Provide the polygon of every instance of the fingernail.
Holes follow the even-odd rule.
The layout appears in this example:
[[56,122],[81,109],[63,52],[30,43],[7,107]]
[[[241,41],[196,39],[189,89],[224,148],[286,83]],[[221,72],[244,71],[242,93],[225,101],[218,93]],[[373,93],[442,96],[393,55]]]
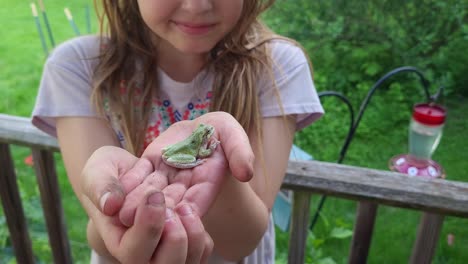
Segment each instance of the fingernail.
[[105,204],[107,200],[111,193],[112,192],[106,192],[100,199],[100,205],[101,211],[104,211]]
[[166,221],[170,221],[175,216],[173,210],[169,208],[166,208],[166,214],[165,218],[166,216]]
[[186,204],[184,205],[180,206],[182,207],[177,208],[177,213],[182,216],[187,216],[193,214],[193,210],[190,205]]
[[155,206],[159,206],[164,204],[165,200],[164,195],[160,192],[156,192],[152,194],[148,197],[148,204]]

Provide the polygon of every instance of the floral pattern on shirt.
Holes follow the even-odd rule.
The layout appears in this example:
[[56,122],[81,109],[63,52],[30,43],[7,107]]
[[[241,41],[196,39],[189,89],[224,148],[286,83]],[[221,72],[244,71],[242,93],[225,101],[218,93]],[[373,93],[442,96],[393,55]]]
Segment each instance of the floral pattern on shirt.
[[182,110],[174,107],[170,100],[166,99],[165,100],[155,99],[152,101],[151,110],[151,116],[150,116],[144,143],[144,149],[161,133],[171,125],[182,120],[192,120],[208,112],[212,95],[212,91],[209,91],[204,98],[196,100],[195,102],[189,101]]
[[[192,120],[208,112],[212,96],[212,92],[208,91],[204,97],[188,102],[184,107],[177,109],[169,99],[160,99],[156,98],[151,101],[151,111],[148,124],[146,130],[143,149],[144,149],[157,137],[171,125],[182,120]],[[125,138],[121,128],[119,117],[110,109],[109,99],[105,96],[104,101],[104,107],[107,117],[117,136],[121,146],[125,148]],[[142,103],[141,96],[141,90],[135,87],[135,93],[132,102],[134,106],[134,111],[140,111],[144,104]],[[121,96],[125,96],[127,93],[126,81],[122,81],[119,88]]]

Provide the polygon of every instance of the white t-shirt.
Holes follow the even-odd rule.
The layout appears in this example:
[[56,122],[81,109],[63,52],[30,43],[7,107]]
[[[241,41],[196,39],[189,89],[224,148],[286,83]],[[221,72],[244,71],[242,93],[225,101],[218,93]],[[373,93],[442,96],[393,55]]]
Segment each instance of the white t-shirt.
[[[56,136],[55,118],[61,116],[97,116],[90,101],[92,77],[98,59],[100,40],[98,36],[82,36],[63,43],[52,52],[45,65],[34,109],[32,115],[32,124],[52,136]],[[261,113],[263,117],[269,117],[293,114],[297,116],[296,124],[297,130],[309,125],[320,117],[324,112],[315,89],[306,57],[300,48],[284,40],[272,40],[269,44],[274,65],[274,76],[282,105],[282,109],[278,103],[277,93],[268,77],[259,77],[258,86],[258,92]],[[157,72],[160,83],[160,95],[151,101],[152,113],[147,129],[145,145],[149,143],[170,125],[180,120],[193,119],[208,112],[212,94],[213,74],[202,71],[192,82],[184,83],[174,81],[160,69]],[[243,263],[250,264],[274,263],[274,229],[271,220],[270,225],[264,237],[257,248]],[[110,122],[123,145],[125,140],[118,126]],[[228,263],[218,257],[212,256],[210,263]],[[126,83],[122,80],[120,90],[125,93]],[[98,261],[99,257],[93,255],[93,262]]]

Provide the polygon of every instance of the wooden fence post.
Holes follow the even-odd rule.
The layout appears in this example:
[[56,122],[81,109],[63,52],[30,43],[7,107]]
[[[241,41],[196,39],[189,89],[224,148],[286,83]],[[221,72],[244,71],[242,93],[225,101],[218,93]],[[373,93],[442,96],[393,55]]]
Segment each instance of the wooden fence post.
[[418,230],[417,237],[413,246],[412,254],[410,260],[410,264],[420,264],[431,263],[436,250],[437,243],[439,238],[440,231],[443,223],[444,217],[443,215],[430,213],[423,213],[421,219]]
[[65,264],[72,263],[72,260],[68,237],[63,214],[60,194],[53,155],[53,153],[49,150],[33,148],[33,157],[40,193],[43,208],[48,232],[49,236],[49,240],[55,263],[61,263]]
[[31,241],[29,236],[28,229],[21,201],[13,162],[11,156],[9,145],[4,143],[0,143],[0,195],[10,234],[11,239],[16,257],[17,263],[25,264],[34,263],[34,258]]
[[289,245],[289,250],[288,263],[293,264],[297,264],[304,263],[307,238],[308,233],[309,229],[310,211],[310,205],[311,193],[306,191],[301,191],[297,190],[293,192],[293,211],[292,215],[290,236]]
[[377,203],[369,202],[359,202],[357,212],[356,220],[352,242],[350,255],[348,263],[353,264],[357,264],[366,263],[373,233],[374,226],[378,207]]

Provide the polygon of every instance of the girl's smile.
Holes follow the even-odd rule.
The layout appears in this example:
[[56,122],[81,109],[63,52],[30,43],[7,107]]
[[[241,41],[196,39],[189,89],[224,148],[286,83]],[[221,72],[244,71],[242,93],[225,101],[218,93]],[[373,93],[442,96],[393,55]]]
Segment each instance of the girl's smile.
[[215,23],[194,24],[189,22],[178,22],[174,21],[173,23],[183,32],[189,35],[199,36],[200,35],[204,35],[208,33],[214,29],[216,25]]

